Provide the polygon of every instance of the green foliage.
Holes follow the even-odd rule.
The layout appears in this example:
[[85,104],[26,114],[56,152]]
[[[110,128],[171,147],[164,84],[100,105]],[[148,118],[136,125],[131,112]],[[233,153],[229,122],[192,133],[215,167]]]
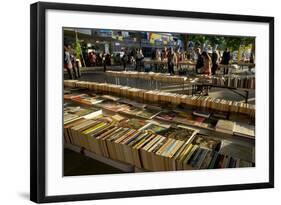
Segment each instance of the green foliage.
[[196,46],[197,45],[203,46],[202,45],[205,43],[212,46],[218,45],[220,49],[224,49],[227,48],[232,51],[237,50],[239,49],[240,45],[245,45],[254,44],[255,40],[253,37],[243,37],[229,36],[225,36],[205,35],[198,35],[192,34],[188,36],[188,38],[189,40],[194,42]]
[[76,52],[76,58],[79,59],[80,59],[81,50],[81,46],[79,41],[77,39],[76,42],[74,44],[75,54]]

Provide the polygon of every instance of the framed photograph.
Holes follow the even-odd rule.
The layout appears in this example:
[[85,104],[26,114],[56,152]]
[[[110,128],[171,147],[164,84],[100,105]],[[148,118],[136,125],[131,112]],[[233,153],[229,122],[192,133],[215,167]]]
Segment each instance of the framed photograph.
[[31,5],[31,34],[30,38],[31,54],[31,107],[30,199],[36,203],[162,195],[267,188],[274,188],[274,17],[269,17],[166,10],[39,2]]

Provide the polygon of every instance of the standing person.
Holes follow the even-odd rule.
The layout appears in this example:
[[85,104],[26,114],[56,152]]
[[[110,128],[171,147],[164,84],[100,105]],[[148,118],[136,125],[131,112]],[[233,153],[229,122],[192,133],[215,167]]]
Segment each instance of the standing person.
[[224,74],[227,74],[228,72],[228,67],[231,56],[230,58],[230,52],[227,47],[226,49],[225,47],[225,51],[223,52],[221,64],[225,65],[224,66]]
[[92,61],[94,67],[95,66],[97,65],[97,55],[95,51],[93,53],[92,59],[93,57]]
[[90,52],[89,54],[89,58],[90,66],[96,66],[96,58],[97,60],[96,53],[94,52]]
[[[204,51],[201,55],[202,55],[203,61],[203,67],[199,69],[198,68],[199,72],[199,73],[207,75],[211,75],[211,72],[212,62],[211,58],[208,53]],[[197,92],[199,92],[202,96],[202,94],[207,95],[208,95],[209,90],[209,86],[207,86],[207,88],[203,89],[205,88],[201,85],[198,85],[197,88]]]
[[110,53],[107,53],[105,57],[105,61],[106,65],[111,66],[111,57]]
[[251,52],[249,61],[250,65],[248,66],[248,70],[251,71],[251,69],[255,67],[254,62],[254,56],[253,52]]
[[160,53],[159,49],[154,49],[156,50],[153,50],[151,59],[154,61],[154,68],[155,72],[158,72],[160,67],[159,66],[159,61],[161,61],[161,51]]
[[136,62],[135,69],[137,72],[139,64],[138,55],[139,51],[138,47],[135,51],[135,60]]
[[175,74],[174,69],[174,65],[177,64],[177,57],[175,53],[173,52],[172,48],[169,48],[167,56],[168,66],[168,71],[171,75]]
[[157,62],[155,62],[156,70],[157,72],[161,70],[161,67],[159,63],[161,62],[161,51],[158,49],[156,49],[155,61]]
[[254,55],[252,51],[250,55],[249,63],[252,63],[253,65],[254,61]]
[[[155,49],[153,49],[151,55],[151,59],[154,63],[153,64],[154,71],[157,72],[158,68],[157,70],[157,63],[155,62],[156,60],[156,54],[157,50]],[[151,64],[152,66],[152,63]]]
[[151,58],[153,61],[156,57],[156,49],[153,48],[151,54]]
[[181,55],[180,48],[175,52],[174,53],[175,55],[177,60],[176,63],[177,61],[176,68],[179,74],[180,72],[181,74],[181,66],[179,69],[179,65],[178,62],[181,62]]
[[77,63],[76,57],[76,53],[74,49],[70,46],[72,45],[68,45],[68,48],[69,52],[72,65],[73,74],[75,79],[80,78],[80,74],[79,65]]
[[166,46],[165,48],[164,46],[164,49],[162,49],[161,56],[161,60],[162,62],[166,60],[167,58],[168,51]]
[[130,53],[131,56],[131,60],[132,66],[136,66],[136,50],[137,49],[133,48]]
[[201,69],[202,68],[204,64],[203,59],[201,52],[201,50],[202,49],[198,48],[196,50],[197,61],[196,62],[195,70],[197,74],[199,73],[199,69]]
[[211,56],[212,64],[212,69],[211,67],[212,73],[213,76],[215,74],[217,69],[218,69],[219,61],[219,54],[216,48],[214,48]]
[[167,59],[167,49],[168,48],[164,47],[161,52],[160,58],[161,60],[161,64],[159,65],[161,72],[164,71],[165,66],[165,62]]
[[72,70],[73,66],[72,65],[69,51],[67,46],[64,46],[64,67],[67,71],[68,73],[69,79],[73,79],[72,74]]
[[96,65],[98,66],[102,66],[103,64],[103,59],[104,53],[102,52],[98,53],[96,53]]
[[203,53],[202,51],[203,63],[203,67],[201,69],[200,73],[208,75],[211,75],[212,71],[211,73],[212,62],[211,58],[208,53],[204,51]]
[[92,52],[88,52],[87,58],[87,62],[88,64],[86,65],[90,67],[91,65],[91,58]]
[[134,49],[133,48],[129,54],[129,64],[133,67],[135,67],[136,62],[135,59]]
[[81,77],[80,72],[79,66],[77,62],[77,60],[75,56],[77,55],[75,53],[70,55],[73,68],[72,67],[74,78],[76,79]]
[[142,61],[144,57],[142,53],[142,50],[140,49],[137,50],[136,59],[136,69],[137,71],[141,71]]
[[106,61],[106,53],[103,53],[101,54],[102,58],[102,63],[104,68],[104,72],[106,72],[107,69],[106,64],[107,66]]
[[141,48],[140,51],[140,67],[141,65],[140,69],[143,70],[144,70],[144,56]]
[[126,66],[128,62],[129,59],[128,56],[127,52],[125,51],[123,56],[122,57],[122,62],[124,70],[125,72],[126,70]]
[[156,51],[156,59],[157,61],[161,61],[161,52],[158,48]]
[[75,63],[77,75],[78,78],[82,77],[81,76],[80,68],[82,67],[80,60],[81,59],[77,59],[76,57]]

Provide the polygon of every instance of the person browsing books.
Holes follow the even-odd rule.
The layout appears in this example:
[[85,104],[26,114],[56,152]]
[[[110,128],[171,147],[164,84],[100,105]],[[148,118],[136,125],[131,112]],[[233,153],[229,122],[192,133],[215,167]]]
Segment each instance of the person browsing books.
[[199,74],[199,68],[200,70],[203,66],[203,58],[201,54],[201,49],[199,48],[196,49],[196,53],[197,59],[195,69],[197,74],[198,72]]
[[171,75],[174,74],[175,74],[174,69],[174,65],[177,64],[177,57],[175,53],[174,53],[172,48],[169,48],[167,56],[168,64],[168,71]]
[[203,53],[202,51],[203,63],[203,67],[199,69],[199,73],[208,75],[212,75],[211,74],[212,61],[211,58],[208,53],[204,51]]
[[66,69],[69,77],[69,79],[70,79],[74,78],[72,76],[72,68],[73,68],[70,55],[68,47],[65,45],[64,48],[64,69]]

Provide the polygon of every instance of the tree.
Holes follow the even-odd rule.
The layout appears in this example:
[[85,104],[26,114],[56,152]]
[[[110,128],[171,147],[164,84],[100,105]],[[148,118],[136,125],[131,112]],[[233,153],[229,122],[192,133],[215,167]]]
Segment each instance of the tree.
[[251,44],[252,44],[253,49],[252,49],[254,52],[254,48],[255,38],[251,37],[245,37],[233,36],[229,36],[209,35],[198,35],[193,34],[189,35],[189,40],[193,41],[197,46],[202,48],[202,46],[204,43],[213,47],[216,45],[217,45],[222,49],[228,48],[231,51],[238,50],[241,44],[247,46]]
[[81,63],[81,59],[82,57],[82,62],[84,66],[86,66],[85,61],[83,56],[81,47],[78,37],[77,30],[75,30],[75,43],[74,47],[76,55],[76,58],[80,60]]

